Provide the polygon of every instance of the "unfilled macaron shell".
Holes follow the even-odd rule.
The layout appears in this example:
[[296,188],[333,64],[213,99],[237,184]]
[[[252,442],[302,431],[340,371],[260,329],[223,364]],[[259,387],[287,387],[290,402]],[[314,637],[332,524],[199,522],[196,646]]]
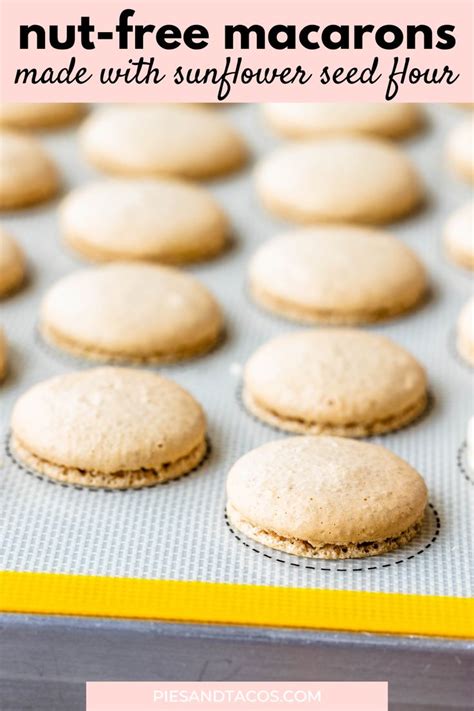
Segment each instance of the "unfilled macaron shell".
[[470,269],[474,269],[474,200],[457,209],[448,219],[445,226],[444,235],[444,242],[447,253],[451,260],[459,265]]
[[405,312],[419,303],[426,291],[427,282],[424,268],[415,254],[399,240],[381,231],[348,226],[323,226],[296,230],[275,238],[263,244],[253,257],[249,269],[249,280],[251,292],[258,304],[275,313],[300,322],[350,324],[377,321]]
[[63,235],[68,244],[87,258],[98,261],[125,259],[144,260],[175,264],[195,261],[212,257],[226,247],[229,229],[228,221],[222,210],[208,191],[194,184],[168,179],[124,179],[95,182],[78,188],[68,195],[61,205],[60,219]]
[[280,148],[262,160],[256,171],[256,187],[264,206],[281,218],[304,223],[331,222],[347,222],[373,224],[388,222],[402,217],[410,213],[419,206],[423,198],[423,190],[417,174],[410,161],[402,151],[390,143],[374,139],[359,137],[337,137],[294,143]]
[[462,309],[459,315],[457,323],[457,347],[460,354],[467,363],[474,366],[474,297],[471,297]]
[[424,369],[411,354],[385,336],[360,330],[339,328],[297,331],[278,336],[264,344],[251,356],[244,369],[244,402],[249,411],[263,421],[282,430],[305,434],[325,434],[360,437],[394,430],[411,422],[425,409],[427,400],[427,384]]
[[172,176],[196,179],[203,179],[227,173],[241,167],[247,156],[246,146],[237,131],[218,114],[205,109],[184,109],[178,106],[160,106],[116,107],[101,109],[90,116],[82,126],[80,138],[83,152],[88,161],[101,170],[115,174],[130,176]]
[[172,268],[149,264],[117,263],[77,271],[63,278],[50,289],[43,300],[40,311],[40,332],[48,342],[71,353],[93,360],[114,361],[160,362],[177,360],[198,355],[213,348],[221,335],[223,324],[220,308],[211,293],[193,276]]
[[25,260],[23,252],[12,237],[0,228],[0,298],[4,297],[17,289],[25,279]]
[[455,173],[461,178],[470,182],[474,182],[474,116],[466,119],[456,126],[451,132],[448,138],[447,149],[447,155],[448,161]]
[[273,441],[251,451],[238,460],[229,472],[227,483],[227,511],[232,524],[252,539],[287,553],[317,558],[355,558],[384,553],[406,543],[419,532],[427,503],[427,490],[422,477],[405,461],[381,446],[334,437],[298,437]]
[[26,129],[36,129],[51,128],[71,123],[80,118],[84,112],[83,104],[71,103],[0,103],[0,125],[6,126],[11,128]]
[[35,138],[19,133],[3,129],[0,133],[0,209],[16,209],[48,200],[58,192],[59,186],[59,178],[55,165]]
[[124,368],[105,367],[60,375],[35,385],[20,397],[13,410],[11,425],[13,454],[24,464],[38,473],[59,481],[87,486],[103,486],[107,488],[131,488],[152,485],[183,474],[195,467],[202,459],[206,451],[205,436],[206,424],[202,408],[185,389],[153,372]]
[[417,104],[384,103],[269,103],[262,106],[264,117],[273,130],[284,137],[295,138],[310,138],[322,136],[352,133],[372,135],[384,138],[397,138],[410,134],[419,128],[423,120],[422,112]]

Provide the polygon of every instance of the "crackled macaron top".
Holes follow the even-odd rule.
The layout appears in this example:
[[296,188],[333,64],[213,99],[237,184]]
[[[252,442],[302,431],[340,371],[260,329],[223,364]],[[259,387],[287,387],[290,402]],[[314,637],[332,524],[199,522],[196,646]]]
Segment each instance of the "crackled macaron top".
[[21,396],[14,407],[11,424],[13,454],[23,464],[38,473],[56,480],[73,484],[111,488],[132,488],[151,485],[179,476],[193,469],[203,459],[206,449],[205,437],[206,425],[202,408],[188,392],[175,383],[153,372],[126,368],[105,367],[60,375],[35,385]]
[[407,156],[391,143],[371,138],[348,136],[302,141],[281,147],[262,160],[256,170],[256,187],[263,204],[271,211],[284,219],[305,223],[330,222],[348,222],[370,224],[382,223],[401,218],[418,207],[423,197],[423,190],[417,174]]
[[226,246],[229,229],[228,221],[223,211],[208,191],[196,185],[172,179],[123,179],[96,182],[77,188],[63,201],[60,211],[60,222],[65,239],[69,245],[86,257],[95,260],[109,260],[126,259],[156,261],[167,263],[184,263],[212,257]]
[[453,261],[461,266],[474,270],[474,201],[470,201],[459,208],[449,217],[446,223],[444,233],[444,243],[448,255]]
[[251,356],[244,369],[244,402],[249,411],[265,422],[283,430],[309,434],[330,434],[346,436],[366,436],[396,429],[415,419],[425,408],[427,399],[427,384],[424,370],[414,357],[385,336],[360,330],[339,328],[297,331],[278,336],[264,344]]
[[250,290],[256,301],[266,309],[291,319],[303,322],[342,323],[361,323],[381,320],[407,311],[418,303],[426,291],[427,282],[424,267],[412,250],[394,237],[377,230],[350,226],[322,226],[311,228],[302,228],[282,235],[263,244],[253,257],[249,270]]
[[474,295],[465,304],[459,315],[457,323],[457,347],[460,354],[468,364],[474,366]]
[[70,123],[78,119],[83,115],[84,111],[83,105],[75,103],[0,103],[0,124],[11,128],[28,129],[46,129]]
[[140,362],[155,362],[176,360],[200,354],[214,346],[222,331],[222,317],[220,309],[213,295],[193,276],[173,268],[140,263],[123,263],[117,262],[75,272],[61,279],[47,293],[40,308],[40,331],[47,341],[65,350],[86,358],[102,360],[132,360]]
[[427,490],[423,479],[408,463],[381,446],[335,437],[292,437],[271,442],[251,451],[238,460],[229,473],[227,483],[227,512],[232,525],[254,540],[279,550],[302,556],[327,559],[358,558],[385,553],[407,543],[420,531],[427,503]]
[[467,181],[474,182],[474,116],[470,116],[469,118],[465,119],[452,130],[448,137],[447,150],[448,161],[457,175]]
[[208,178],[233,171],[244,163],[247,153],[245,144],[235,129],[221,115],[205,109],[189,109],[176,106],[135,106],[131,105],[99,109],[88,118],[81,129],[80,139],[84,155],[96,167],[107,172],[130,176],[151,176],[164,175],[198,179]]
[[49,199],[57,193],[59,186],[59,179],[55,165],[35,138],[16,132],[8,130],[0,130],[0,209],[14,209],[41,202]]
[[419,107],[415,104],[389,103],[357,103],[274,103],[264,104],[262,108],[264,117],[273,130],[284,137],[295,138],[310,138],[325,135],[345,134],[349,133],[374,135],[386,138],[398,138],[409,134],[418,129],[422,122],[422,114]]
[[0,228],[0,298],[10,293],[18,288],[25,278],[25,259],[22,251],[10,235]]

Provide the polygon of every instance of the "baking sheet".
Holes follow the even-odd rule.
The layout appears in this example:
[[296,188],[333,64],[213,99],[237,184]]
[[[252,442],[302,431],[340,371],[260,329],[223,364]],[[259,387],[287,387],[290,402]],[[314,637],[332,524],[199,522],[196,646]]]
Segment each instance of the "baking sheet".
[[[415,160],[429,191],[429,204],[421,213],[389,228],[421,256],[431,276],[432,296],[428,304],[409,316],[370,328],[384,333],[410,350],[427,368],[433,400],[430,410],[420,421],[399,432],[370,439],[390,448],[420,471],[428,485],[431,505],[422,534],[406,547],[383,556],[354,561],[321,561],[297,558],[267,549],[233,532],[224,519],[226,473],[237,458],[252,448],[281,435],[245,414],[238,400],[242,364],[263,341],[296,326],[263,313],[247,299],[245,284],[246,264],[257,246],[288,226],[266,214],[256,199],[250,166],[237,175],[210,183],[209,188],[232,217],[236,244],[228,253],[209,263],[188,268],[216,294],[225,312],[229,337],[216,352],[188,363],[159,369],[185,387],[204,405],[208,418],[212,453],[204,466],[187,477],[153,489],[110,493],[66,488],[37,479],[19,470],[2,451],[0,484],[2,504],[0,569],[19,572],[38,572],[175,581],[198,581],[292,588],[397,593],[464,598],[471,594],[471,520],[473,484],[463,471],[463,446],[468,419],[474,410],[471,372],[454,354],[453,329],[458,312],[471,293],[471,275],[445,261],[439,240],[446,215],[470,197],[471,188],[454,177],[446,167],[444,148],[447,131],[465,116],[464,111],[448,105],[424,107],[429,119],[426,131],[401,144]],[[47,288],[59,278],[84,264],[61,244],[55,212],[57,202],[20,212],[3,214],[1,222],[20,242],[28,255],[31,278],[27,288],[0,304],[0,319],[9,339],[11,372],[0,391],[2,437],[7,438],[10,409],[20,393],[37,381],[84,365],[40,346],[35,336],[38,303]],[[62,170],[66,190],[98,176],[81,160],[74,128],[40,136]],[[221,110],[244,133],[251,146],[254,160],[278,143],[263,124],[256,105],[229,106]]]

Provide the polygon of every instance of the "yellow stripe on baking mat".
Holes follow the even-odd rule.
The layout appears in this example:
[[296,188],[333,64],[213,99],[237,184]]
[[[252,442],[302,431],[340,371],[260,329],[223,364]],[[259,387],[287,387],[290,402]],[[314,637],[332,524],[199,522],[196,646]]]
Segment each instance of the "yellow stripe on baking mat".
[[98,616],[176,621],[295,627],[303,628],[459,637],[474,637],[474,600],[464,598],[317,589],[274,587],[217,583],[86,576],[42,573],[4,572],[0,574],[0,608],[5,612]]

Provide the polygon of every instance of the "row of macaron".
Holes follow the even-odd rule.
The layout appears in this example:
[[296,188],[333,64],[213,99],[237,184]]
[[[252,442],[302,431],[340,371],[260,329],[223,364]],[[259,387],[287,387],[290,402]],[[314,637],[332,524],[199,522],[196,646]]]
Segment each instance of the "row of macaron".
[[[421,124],[421,109],[415,105],[379,104],[334,105],[314,104],[274,104],[263,107],[271,125],[284,136],[296,136],[300,139],[285,145],[262,160],[256,170],[256,186],[263,203],[279,216],[303,222],[338,221],[370,224],[390,221],[410,213],[422,203],[424,191],[415,170],[407,158],[393,143],[383,139],[403,136]],[[198,180],[219,176],[240,169],[248,159],[249,149],[240,133],[218,112],[195,107],[191,109],[175,105],[127,105],[103,108],[93,112],[82,124],[79,134],[80,149],[87,161],[104,172],[127,177],[145,177],[162,176]],[[0,154],[0,209],[13,209],[45,200],[59,192],[60,179],[55,165],[35,139],[11,129],[9,125],[19,127],[30,124],[35,105],[13,106],[13,115],[8,115],[8,105],[0,108],[1,143]],[[447,157],[457,174],[471,182],[474,178],[472,135],[474,116],[461,122],[452,132],[447,141]],[[55,119],[60,121],[62,109],[70,112],[74,105],[55,105]],[[46,114],[53,109],[47,105],[39,105]]]
[[[383,554],[406,544],[421,532],[427,509],[427,488],[421,475],[406,462],[382,446],[345,437],[323,435],[290,437],[273,441],[247,453],[232,466],[227,478],[227,515],[231,526],[253,540],[286,553],[320,559],[359,558]],[[191,472],[204,463],[209,450],[205,414],[199,403],[185,390],[174,382],[152,371],[108,366],[60,375],[33,386],[19,398],[12,412],[9,452],[20,468],[43,478],[78,488],[139,489],[165,483]],[[410,379],[411,361],[405,379]],[[198,476],[207,476],[204,467]]]
[[[428,290],[425,270],[414,253],[400,241],[378,230],[352,226],[325,226],[298,229],[269,241],[256,253],[249,270],[250,291],[259,305],[282,316],[308,323],[354,324],[375,321],[403,313],[420,303]],[[123,264],[112,267],[81,271],[60,281],[47,296],[41,313],[45,338],[66,349],[90,358],[147,361],[174,360],[198,354],[214,346],[222,331],[222,316],[214,300],[196,280],[170,271],[137,264]],[[197,185],[168,178],[137,178],[97,182],[75,189],[60,207],[61,227],[67,243],[84,256],[94,260],[147,260],[168,263],[182,263],[209,258],[226,247],[230,231],[226,215],[209,193]],[[459,264],[473,267],[472,203],[458,210],[446,223],[445,240],[447,251]],[[16,288],[24,276],[24,258],[11,238],[0,234],[0,289],[4,294]],[[458,349],[469,362],[473,359],[472,304],[464,309],[458,325]],[[180,111],[194,122],[197,116],[208,122],[213,113],[165,107],[132,108],[134,112],[149,114],[159,124],[157,112]],[[418,107],[368,105],[366,112],[406,112],[419,122]],[[310,111],[314,111],[313,105],[288,105],[285,111]],[[358,172],[364,174],[364,161],[359,162]],[[125,111],[125,116],[131,109],[112,109],[112,113]],[[157,315],[156,304],[160,303],[160,319]],[[347,143],[358,145],[353,136]],[[272,107],[281,111],[282,104]],[[355,193],[357,180],[351,187]]]
[[[218,346],[225,339],[226,325],[222,309],[212,292],[193,275],[165,265],[128,261],[117,261],[108,264],[79,269],[57,281],[44,295],[39,308],[38,331],[43,342],[66,354],[90,361],[130,364],[154,364],[178,362],[204,354]],[[399,315],[421,304],[427,293],[428,283],[424,269],[414,254],[395,238],[358,228],[348,226],[312,228],[274,238],[259,248],[250,263],[248,279],[249,293],[255,303],[273,315],[307,325],[324,325],[339,326],[333,333],[344,332],[345,327],[380,321]],[[456,342],[459,354],[469,365],[474,365],[474,299],[470,298],[458,317]],[[0,255],[8,254],[9,264],[0,258],[0,275],[4,273],[11,290],[15,277],[17,289],[25,276],[24,257],[4,233],[0,233]],[[6,347],[3,339],[0,346],[1,376],[6,373]]]

